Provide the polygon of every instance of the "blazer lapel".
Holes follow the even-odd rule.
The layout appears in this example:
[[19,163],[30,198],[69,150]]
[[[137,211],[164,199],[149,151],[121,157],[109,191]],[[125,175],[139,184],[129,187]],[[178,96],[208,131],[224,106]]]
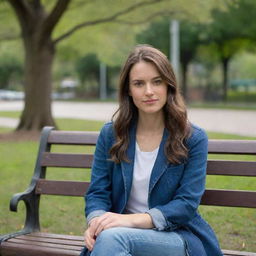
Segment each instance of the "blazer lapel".
[[165,143],[168,137],[168,132],[165,128],[164,130],[163,137],[159,148],[157,157],[154,165],[152,171],[150,179],[149,188],[149,195],[159,179],[165,171],[167,169],[168,163],[167,159],[165,155],[164,149],[165,147]]
[[[125,206],[127,202],[130,194],[132,184],[133,176],[134,160],[135,156],[136,134],[136,125],[133,125],[130,132],[129,140],[129,144],[127,152],[127,156],[129,160],[129,162],[122,161],[121,164],[121,169],[124,182],[125,190]],[[156,160],[152,170],[149,186],[149,194],[150,194],[155,185],[167,168],[168,164],[168,162],[164,152],[165,143],[168,137],[168,132],[165,128],[164,130],[163,137],[161,142]]]
[[127,203],[131,189],[133,177],[134,160],[135,156],[136,135],[136,125],[133,125],[130,132],[129,139],[129,144],[127,152],[127,156],[129,160],[129,162],[123,161],[121,163],[121,169],[124,182],[125,194],[125,205]]

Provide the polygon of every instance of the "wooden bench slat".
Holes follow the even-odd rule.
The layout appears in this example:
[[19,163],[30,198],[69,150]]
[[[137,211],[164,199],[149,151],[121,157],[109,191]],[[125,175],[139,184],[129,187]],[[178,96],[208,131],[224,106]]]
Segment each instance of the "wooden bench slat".
[[48,138],[48,143],[53,144],[58,144],[77,145],[94,145],[96,144],[99,133],[100,132],[95,132],[71,131],[58,131],[52,130]]
[[209,153],[214,154],[242,154],[240,155],[249,154],[255,155],[256,153],[256,141],[254,140],[217,140],[211,139],[210,141],[209,139],[208,151]]
[[204,194],[202,198],[201,203],[203,205],[227,206],[232,207],[241,207],[256,208],[256,192],[254,191],[247,191],[227,190],[216,190],[218,189],[213,190],[207,189]]
[[23,256],[24,255],[28,256],[33,255],[79,255],[84,244],[83,238],[82,236],[66,235],[47,233],[39,232],[35,232],[26,235],[22,235],[11,239],[1,244],[1,248],[3,253],[8,252],[7,256],[8,255],[19,255]]
[[39,242],[46,243],[52,243],[57,244],[70,245],[83,246],[84,244],[83,240],[81,237],[80,240],[66,239],[65,236],[63,236],[64,238],[59,239],[61,238],[51,237],[51,238],[43,236],[36,236],[22,235],[17,237],[12,240],[18,243],[23,243],[23,241]]
[[84,196],[84,195],[87,190],[89,186],[89,182],[69,181],[61,181],[51,180],[39,179],[37,183],[36,190],[36,194],[56,195],[73,196]]
[[93,155],[91,154],[72,154],[60,153],[56,153],[44,152],[42,156],[41,165],[41,166],[48,167],[63,167],[82,168],[90,168],[92,164],[93,159]]
[[34,232],[32,233],[26,234],[26,236],[35,237],[39,237],[52,238],[63,239],[79,241],[84,239],[82,238],[84,237],[75,235],[58,234],[52,233],[38,232]]
[[56,248],[68,250],[76,250],[81,251],[83,245],[79,244],[81,245],[72,244],[72,245],[59,242],[49,241],[31,240],[23,239],[13,238],[7,241],[10,243],[22,245],[33,246],[45,247],[52,248]]
[[12,243],[8,241],[1,243],[1,254],[11,256],[18,256],[16,255],[23,256],[34,256],[32,255],[43,256],[47,255],[56,256],[60,256],[64,255],[69,256],[78,255],[80,254],[80,250],[67,250],[60,248],[56,248],[44,247],[36,245],[26,244],[27,245],[22,244]]
[[240,176],[251,176],[256,177],[256,162],[248,161],[220,160],[208,160],[207,165],[207,174],[212,175],[221,175]]

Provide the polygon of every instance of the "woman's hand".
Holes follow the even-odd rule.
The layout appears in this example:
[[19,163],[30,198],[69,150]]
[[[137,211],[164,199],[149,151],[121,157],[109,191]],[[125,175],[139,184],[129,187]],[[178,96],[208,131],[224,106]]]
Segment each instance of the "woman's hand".
[[95,243],[96,239],[95,233],[92,227],[89,226],[86,230],[84,234],[84,241],[86,246],[89,251],[92,251],[93,248]]
[[85,231],[84,238],[86,247],[91,251],[92,250],[97,236],[104,230],[115,227],[122,227],[147,228],[153,228],[154,226],[150,215],[146,213],[130,214],[119,214],[110,212],[106,212],[106,213],[99,217],[95,217],[90,221],[88,229]]
[[97,237],[100,233],[102,231],[111,228],[116,227],[120,227],[149,228],[153,228],[153,225],[152,220],[149,214],[142,214],[144,213],[136,214],[120,214],[109,212],[106,213],[99,217],[92,223],[94,227],[95,231],[95,236]]

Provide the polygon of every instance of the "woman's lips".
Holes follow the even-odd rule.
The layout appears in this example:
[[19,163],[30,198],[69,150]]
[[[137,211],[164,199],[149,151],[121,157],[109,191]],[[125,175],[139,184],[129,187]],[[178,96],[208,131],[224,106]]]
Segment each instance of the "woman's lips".
[[158,101],[157,99],[150,99],[148,100],[144,100],[143,102],[147,104],[152,104]]

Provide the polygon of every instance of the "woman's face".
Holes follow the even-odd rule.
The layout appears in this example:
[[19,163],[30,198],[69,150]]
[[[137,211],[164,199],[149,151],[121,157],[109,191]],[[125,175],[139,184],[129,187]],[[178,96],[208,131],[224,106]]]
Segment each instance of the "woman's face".
[[160,74],[154,64],[149,62],[141,61],[135,64],[134,64],[130,71],[129,78],[129,94],[132,98],[135,105],[138,108],[139,114],[152,114],[161,113],[164,106],[167,100],[167,84],[163,80]]

